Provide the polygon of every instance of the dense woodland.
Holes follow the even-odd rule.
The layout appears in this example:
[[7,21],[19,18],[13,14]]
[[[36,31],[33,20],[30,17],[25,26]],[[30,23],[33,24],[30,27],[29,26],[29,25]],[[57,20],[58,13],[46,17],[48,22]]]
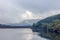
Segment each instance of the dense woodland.
[[47,18],[39,21],[37,23],[33,23],[33,31],[36,32],[41,33],[37,35],[39,35],[45,38],[47,38],[53,40],[60,40],[60,14],[58,15],[57,15],[50,17]]

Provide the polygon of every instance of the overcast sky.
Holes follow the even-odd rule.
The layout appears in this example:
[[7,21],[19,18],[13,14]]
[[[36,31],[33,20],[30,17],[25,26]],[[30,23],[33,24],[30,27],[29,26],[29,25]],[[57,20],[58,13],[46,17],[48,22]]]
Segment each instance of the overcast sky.
[[60,13],[60,0],[0,0],[0,23],[4,24],[13,23],[18,23],[24,20],[29,19],[42,19],[50,16],[55,15]]

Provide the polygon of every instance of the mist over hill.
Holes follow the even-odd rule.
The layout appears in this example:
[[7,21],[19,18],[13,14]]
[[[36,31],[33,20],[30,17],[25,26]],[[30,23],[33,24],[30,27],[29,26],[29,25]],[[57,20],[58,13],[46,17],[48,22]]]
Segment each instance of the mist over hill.
[[29,20],[25,20],[20,23],[12,24],[10,25],[15,26],[32,26],[34,22],[35,23],[39,21],[39,19],[29,19],[31,20],[27,19]]
[[31,19],[29,20],[25,20],[20,23],[11,24],[7,25],[9,24],[0,24],[0,28],[31,28],[34,22],[35,23],[40,19]]

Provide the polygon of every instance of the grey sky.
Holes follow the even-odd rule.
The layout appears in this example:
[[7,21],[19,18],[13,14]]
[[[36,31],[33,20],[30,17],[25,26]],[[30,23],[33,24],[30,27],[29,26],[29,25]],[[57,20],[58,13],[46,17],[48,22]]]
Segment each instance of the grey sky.
[[[5,24],[10,23],[18,23],[26,19],[42,19],[47,17],[50,16],[57,14],[59,14],[60,12],[60,0],[0,0],[0,23],[7,23]],[[25,16],[24,17],[24,15],[25,15]]]

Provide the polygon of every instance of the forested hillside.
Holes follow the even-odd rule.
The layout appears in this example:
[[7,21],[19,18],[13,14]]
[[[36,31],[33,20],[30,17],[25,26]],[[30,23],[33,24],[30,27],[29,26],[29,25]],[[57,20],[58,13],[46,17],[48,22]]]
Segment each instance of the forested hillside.
[[46,38],[50,38],[52,40],[60,40],[60,14],[56,15],[55,15],[42,20],[37,22],[38,23],[33,23],[33,31],[36,32],[41,33],[39,35]]

